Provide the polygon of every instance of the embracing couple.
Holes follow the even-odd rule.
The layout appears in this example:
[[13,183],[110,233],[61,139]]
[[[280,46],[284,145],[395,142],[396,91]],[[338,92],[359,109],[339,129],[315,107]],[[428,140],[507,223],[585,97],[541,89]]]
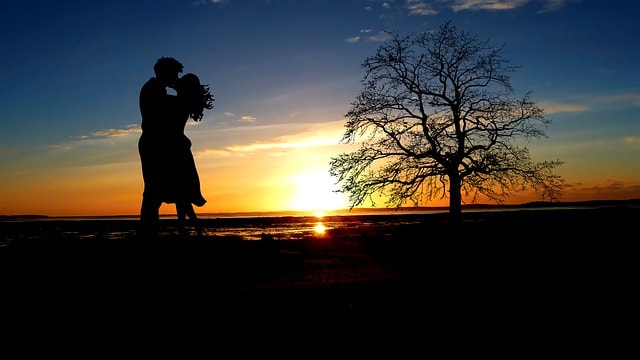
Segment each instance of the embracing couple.
[[[188,73],[181,77],[179,75],[183,70],[183,65],[171,56],[158,59],[153,68],[155,76],[150,78],[142,87],[139,98],[139,103],[142,120],[141,125],[142,133],[137,144],[141,161],[144,186],[140,216],[140,224],[139,235],[144,239],[152,239],[158,237],[159,223],[159,210],[162,203],[171,203],[175,204],[181,232],[186,232],[186,217],[190,219],[199,235],[203,233],[192,205],[202,206],[207,202],[201,193],[199,178],[191,148],[191,142],[184,132],[187,120],[202,121],[204,109],[212,109],[214,100],[208,85],[203,85],[195,74]],[[167,88],[175,89],[176,95],[168,94]]]

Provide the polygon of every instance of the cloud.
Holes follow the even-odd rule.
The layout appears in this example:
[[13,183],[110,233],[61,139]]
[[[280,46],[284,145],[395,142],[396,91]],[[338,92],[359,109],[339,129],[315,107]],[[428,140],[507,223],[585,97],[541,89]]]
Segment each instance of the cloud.
[[539,12],[542,13],[553,12],[558,10],[564,6],[566,4],[567,0],[547,0],[545,5],[544,5],[542,10]]
[[110,129],[98,130],[88,135],[81,136],[80,139],[83,140],[101,138],[106,138],[121,137],[126,136],[132,134],[136,134],[141,133],[141,129],[139,125],[135,124],[131,124],[122,129]]
[[332,127],[326,127],[328,128],[312,129],[291,135],[284,135],[273,138],[270,142],[256,142],[244,145],[237,145],[227,146],[225,149],[232,152],[241,152],[260,151],[274,149],[290,149],[316,147],[333,146],[340,142],[342,128]]
[[373,35],[368,37],[368,40],[372,42],[383,42],[388,40],[392,37],[391,36],[389,33],[382,31],[377,34],[378,35]]
[[[512,10],[523,6],[533,1],[531,0],[441,0],[440,2],[451,8],[454,12],[467,11],[499,11]],[[421,0],[405,0],[405,8],[409,11],[409,15],[434,15],[439,12],[432,7],[431,3]],[[546,13],[556,11],[564,7],[569,0],[547,0],[543,2],[542,9],[538,13]]]
[[70,143],[60,143],[58,144],[54,144],[49,147],[51,150],[58,151],[69,151],[73,149],[73,148]]
[[567,184],[566,190],[563,197],[567,201],[581,201],[586,200],[609,199],[627,200],[628,199],[640,198],[640,185],[636,184],[630,184],[618,179],[607,179],[603,183],[590,186],[584,186],[585,184],[581,183]]
[[[207,157],[216,157],[232,155],[240,156],[255,152],[265,152],[272,151],[281,152],[293,149],[313,148],[335,146],[339,146],[344,128],[343,120],[331,122],[310,124],[304,123],[292,123],[271,125],[229,128],[223,131],[217,130],[211,133],[199,133],[198,136],[212,143],[217,143],[221,146],[214,148],[208,148],[198,151],[198,156]],[[238,142],[230,142],[229,139],[243,139]],[[196,138],[193,143],[205,143]]]
[[255,117],[248,115],[244,115],[240,117],[239,121],[242,122],[247,122],[252,123],[256,121],[257,119]]
[[431,5],[424,1],[418,0],[405,0],[405,8],[409,11],[409,15],[434,15],[438,14],[438,11],[432,8]]
[[236,114],[229,112],[224,112],[224,116],[228,118],[230,118],[239,122],[246,123],[252,123],[256,122],[257,118],[253,116],[249,115],[243,115],[239,116]]
[[596,108],[600,109],[611,108],[640,107],[640,93],[617,93],[619,94],[597,95],[588,94],[586,95],[578,95],[574,97],[575,103],[564,103],[549,101],[541,101],[537,103],[545,110],[545,114],[565,113],[574,112],[585,112]]
[[[357,35],[355,36],[349,37],[344,40],[347,43],[356,43],[361,40],[361,36]],[[371,32],[373,30],[369,29],[364,29],[360,30],[361,35],[362,34],[366,34]]]
[[569,104],[564,103],[544,102],[539,102],[539,105],[545,110],[545,114],[551,114],[565,112],[582,112],[590,110],[588,107],[579,105]]
[[204,6],[210,3],[214,5],[226,5],[228,2],[228,0],[194,0],[189,3],[189,6]]
[[625,137],[625,139],[624,139],[627,144],[640,144],[640,136],[628,136],[630,137]]
[[248,152],[269,150],[276,149],[292,149],[301,148],[318,147],[330,145],[332,146],[337,143],[337,139],[319,138],[317,139],[312,139],[297,141],[279,141],[276,138],[274,142],[264,143],[256,143],[244,145],[235,145],[226,147],[226,150],[233,152]]
[[230,151],[217,149],[205,149],[201,150],[193,151],[194,157],[198,158],[209,157],[221,157],[228,156],[232,153]]
[[121,144],[124,142],[129,142],[133,143],[136,141],[132,135],[137,135],[141,133],[141,129],[139,125],[135,124],[131,124],[119,129],[115,128],[99,130],[95,131],[88,135],[83,135],[74,138],[69,142],[59,143],[48,145],[47,148],[55,152],[68,152],[73,151],[79,148],[84,148],[96,146],[108,146],[112,147],[114,143]]
[[625,106],[640,107],[640,93],[620,93],[618,94],[607,95],[599,96],[594,100],[603,103],[621,106]]
[[511,10],[522,6],[529,2],[529,0],[455,0],[453,3],[452,8],[455,12],[467,10]]
[[37,165],[43,168],[56,167],[77,167],[112,164],[137,161],[137,141],[141,131],[140,126],[131,124],[119,129],[115,128],[94,131],[90,134],[72,138],[71,141],[46,145],[43,149],[29,156],[28,164],[33,167]]
[[601,108],[599,109],[611,108],[640,107],[640,93],[628,92],[630,93],[622,93],[598,95],[589,94],[583,95],[579,95],[575,97],[576,101],[582,104],[589,104],[589,106],[583,105],[574,105],[549,102],[545,103],[543,102],[545,110],[557,109],[553,112],[559,112],[563,111],[567,112],[584,111],[594,108]]

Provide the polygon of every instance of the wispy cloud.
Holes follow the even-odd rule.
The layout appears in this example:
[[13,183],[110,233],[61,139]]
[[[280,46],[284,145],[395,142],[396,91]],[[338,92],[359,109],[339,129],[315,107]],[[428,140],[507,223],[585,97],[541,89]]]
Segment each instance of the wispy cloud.
[[[442,0],[437,3],[450,8],[455,12],[466,11],[499,11],[512,10],[524,6],[534,0]],[[409,15],[418,15],[425,16],[438,14],[439,10],[433,7],[436,3],[422,0],[405,0],[405,7],[408,11]],[[556,11],[564,7],[569,0],[547,0],[543,2],[542,9],[538,12],[543,13]]]
[[541,13],[552,12],[556,11],[565,6],[567,0],[547,0],[541,11],[540,10]]
[[247,122],[251,123],[256,122],[257,119],[255,117],[248,115],[244,115],[239,118],[240,123],[241,122]]
[[409,11],[409,15],[433,15],[438,14],[438,11],[434,9],[431,4],[425,1],[417,0],[405,0],[405,8]]
[[389,33],[382,31],[375,35],[373,35],[368,37],[368,40],[372,42],[383,42],[388,40],[392,37],[391,36]]
[[257,118],[253,116],[249,115],[240,115],[240,116],[234,113],[229,112],[225,112],[224,115],[225,117],[244,123],[253,123],[257,121]]
[[131,124],[121,129],[113,129],[115,128],[108,129],[98,130],[94,132],[89,135],[83,135],[79,137],[80,140],[99,139],[106,138],[123,137],[132,134],[137,134],[141,133],[141,129],[139,125],[135,124]]
[[209,157],[221,157],[228,156],[232,153],[230,151],[222,149],[205,149],[201,150],[193,151],[194,157],[198,158]]
[[566,190],[564,196],[567,201],[591,200],[598,199],[616,199],[623,200],[636,198],[640,198],[640,185],[630,184],[618,179],[607,179],[602,183],[589,186],[579,182],[572,184],[567,184]]
[[618,93],[616,94],[592,95],[591,94],[575,96],[575,103],[564,103],[545,101],[540,101],[539,105],[545,109],[545,113],[548,114],[564,112],[582,112],[597,108],[601,109],[605,108],[640,107],[640,93]]
[[456,12],[466,10],[509,10],[517,8],[522,6],[529,2],[529,0],[455,0],[452,5],[452,9]]
[[[194,143],[205,143],[198,138],[210,143],[220,145],[216,147],[206,147],[201,150],[197,150],[197,156],[206,157],[241,156],[256,152],[284,152],[295,149],[309,149],[322,147],[339,146],[344,126],[343,121],[333,121],[335,122],[312,124],[298,123],[230,128],[222,131],[216,130],[210,133],[198,133]],[[242,140],[239,143],[230,139]]]
[[335,138],[317,138],[291,142],[292,141],[279,141],[276,138],[274,142],[262,143],[256,143],[244,145],[239,145],[229,146],[225,149],[233,152],[244,152],[261,151],[275,149],[290,149],[303,148],[327,146],[332,146],[336,145],[337,141]]
[[618,105],[625,106],[640,107],[640,93],[619,93],[617,94],[605,95],[594,98],[595,101],[602,103]]
[[625,93],[601,94],[598,95],[590,94],[579,95],[575,96],[575,102],[582,104],[590,104],[581,106],[575,104],[575,106],[586,109],[599,108],[599,109],[610,108],[640,107],[640,93],[630,92]]
[[74,138],[70,141],[47,145],[47,151],[60,152],[70,152],[80,148],[84,149],[96,146],[100,147],[101,146],[117,147],[124,143],[130,143],[135,145],[135,141],[141,132],[140,126],[136,124],[125,125],[125,128],[113,128],[94,131],[88,135],[82,135]]
[[224,5],[228,3],[230,1],[226,0],[194,0],[189,3],[189,6],[201,6],[206,5],[209,3],[215,5]]
[[640,136],[629,136],[624,139],[627,144],[640,144]]
[[565,112],[582,112],[590,110],[586,106],[571,104],[564,103],[544,102],[542,101],[538,104],[545,110],[545,114],[551,114]]
[[[360,35],[356,35],[356,36],[349,37],[344,40],[347,43],[356,43],[361,40],[362,36]],[[371,33],[372,30],[370,29],[364,29],[360,30],[360,32],[362,34],[366,34]]]

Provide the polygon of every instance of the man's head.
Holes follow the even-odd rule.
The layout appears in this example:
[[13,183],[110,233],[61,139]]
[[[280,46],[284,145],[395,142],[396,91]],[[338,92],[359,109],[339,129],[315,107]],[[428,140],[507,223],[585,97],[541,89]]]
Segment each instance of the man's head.
[[177,80],[179,75],[183,70],[183,66],[180,62],[175,59],[171,57],[163,57],[158,59],[153,68],[157,79],[163,82],[168,86],[172,86]]

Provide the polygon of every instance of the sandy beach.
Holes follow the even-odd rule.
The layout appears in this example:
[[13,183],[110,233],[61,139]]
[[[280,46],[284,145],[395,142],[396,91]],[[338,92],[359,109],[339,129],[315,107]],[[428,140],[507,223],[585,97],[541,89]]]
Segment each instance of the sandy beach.
[[[611,337],[622,343],[629,334],[622,329],[632,321],[636,262],[634,251],[640,208],[622,206],[597,208],[466,213],[463,225],[449,225],[442,216],[426,215],[417,220],[400,215],[305,235],[291,241],[272,233],[260,240],[248,241],[233,235],[178,236],[169,230],[154,243],[140,242],[130,235],[135,222],[126,221],[67,223],[36,221],[27,223],[3,222],[1,226],[4,243],[0,248],[2,328],[16,334],[53,333],[63,331],[78,334],[108,331],[122,338],[150,334],[190,334],[194,336],[255,337],[305,337],[320,333],[333,342],[352,338],[354,334],[367,339],[406,339],[464,338],[490,338],[501,341],[577,346]],[[205,220],[205,228],[213,229],[220,226],[219,219]],[[104,234],[87,240],[80,235],[87,232]]]

